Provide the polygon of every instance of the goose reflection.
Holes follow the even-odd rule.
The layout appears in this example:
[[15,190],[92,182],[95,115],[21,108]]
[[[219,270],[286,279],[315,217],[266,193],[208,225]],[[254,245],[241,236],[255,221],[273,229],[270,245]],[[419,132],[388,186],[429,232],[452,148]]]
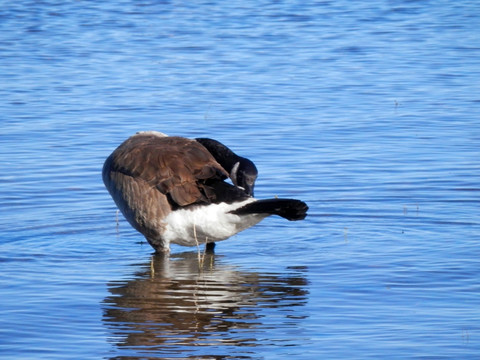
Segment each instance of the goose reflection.
[[[263,340],[256,339],[260,333],[263,338],[270,329],[285,327],[292,332],[306,316],[300,309],[307,299],[305,268],[286,268],[283,274],[266,274],[244,271],[223,263],[218,255],[207,253],[200,264],[196,253],[185,253],[168,258],[161,255],[154,255],[150,263],[144,264],[131,280],[111,282],[107,285],[111,295],[104,300],[104,321],[112,335],[112,340],[120,351],[128,349],[143,352],[172,350],[176,352],[203,345],[216,346],[258,346]],[[285,339],[286,343],[282,340],[279,345],[287,345],[289,340]]]

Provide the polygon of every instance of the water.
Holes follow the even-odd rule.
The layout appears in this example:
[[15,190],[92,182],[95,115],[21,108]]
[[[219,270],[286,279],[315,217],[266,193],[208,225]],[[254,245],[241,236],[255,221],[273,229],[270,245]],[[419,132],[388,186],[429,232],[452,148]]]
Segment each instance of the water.
[[[236,358],[255,359],[302,358],[477,359],[480,352],[480,235],[479,195],[480,185],[480,81],[480,6],[474,1],[272,2],[195,2],[179,3],[149,1],[83,2],[28,1],[4,4],[0,13],[0,184],[0,352],[2,359],[55,359]],[[196,249],[173,246],[171,259],[153,257],[151,248],[120,216],[117,226],[115,206],[101,183],[102,162],[119,143],[138,130],[153,130],[190,137],[210,135],[255,161],[260,173],[256,188],[257,197],[287,196],[306,200],[311,212],[304,222],[291,223],[273,217],[223,243],[199,265]]]

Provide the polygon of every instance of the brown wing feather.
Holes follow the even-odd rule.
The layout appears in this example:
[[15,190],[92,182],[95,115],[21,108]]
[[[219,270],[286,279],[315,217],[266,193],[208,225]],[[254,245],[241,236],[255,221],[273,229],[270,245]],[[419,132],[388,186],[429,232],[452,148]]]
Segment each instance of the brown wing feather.
[[160,137],[153,135],[140,134],[130,138],[117,148],[112,155],[111,171],[118,172],[137,180],[141,180],[151,188],[155,188],[178,206],[184,206],[199,202],[210,202],[209,193],[203,185],[208,179],[225,179],[229,175],[202,145],[195,141],[180,137]]
[[115,202],[125,217],[134,228],[146,236],[149,241],[156,239],[161,239],[161,233],[163,229],[162,219],[166,217],[170,211],[169,203],[166,196],[151,186],[140,178],[135,178],[120,172],[110,172],[110,177],[105,183]]

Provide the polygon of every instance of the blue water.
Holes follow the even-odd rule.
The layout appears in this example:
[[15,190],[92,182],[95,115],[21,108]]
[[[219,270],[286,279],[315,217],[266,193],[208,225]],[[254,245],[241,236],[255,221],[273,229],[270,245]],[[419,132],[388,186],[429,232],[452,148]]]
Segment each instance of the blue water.
[[[78,1],[25,1],[4,3],[0,11],[0,358],[4,359],[176,359],[181,358],[214,359],[478,359],[480,355],[480,4],[476,1],[336,1],[304,2],[126,1],[104,2]],[[256,197],[295,197],[308,202],[311,211],[305,221],[292,223],[273,217],[217,246],[216,254],[199,261],[196,249],[173,246],[171,258],[152,257],[152,250],[120,215],[102,184],[100,172],[104,159],[127,137],[140,130],[158,130],[172,135],[214,137],[255,162],[260,172],[256,187]]]

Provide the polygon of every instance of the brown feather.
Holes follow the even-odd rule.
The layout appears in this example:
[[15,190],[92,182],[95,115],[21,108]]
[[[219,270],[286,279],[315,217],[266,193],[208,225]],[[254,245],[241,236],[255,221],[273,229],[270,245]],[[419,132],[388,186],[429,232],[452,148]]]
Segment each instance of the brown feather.
[[[129,138],[116,149],[107,160],[104,166],[104,181],[112,196],[123,214],[133,227],[145,235],[150,242],[161,241],[162,221],[175,207],[186,206],[197,203],[208,203],[215,200],[215,194],[206,184],[207,180],[228,178],[228,174],[206,149],[196,141],[180,137],[162,137],[150,134],[138,134]],[[162,244],[151,244],[156,248]]]

